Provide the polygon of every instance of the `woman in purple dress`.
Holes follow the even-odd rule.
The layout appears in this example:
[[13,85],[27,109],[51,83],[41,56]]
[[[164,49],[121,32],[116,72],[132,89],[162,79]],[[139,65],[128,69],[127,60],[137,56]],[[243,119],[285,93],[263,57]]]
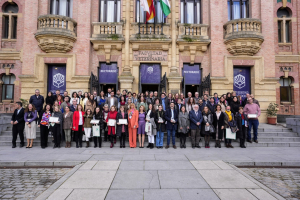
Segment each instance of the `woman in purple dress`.
[[[139,115],[138,124],[139,122],[138,130],[139,146],[139,148],[144,148],[145,132],[145,125],[146,121],[145,117],[146,118],[145,108],[142,104],[139,108]],[[142,139],[142,143],[141,141]]]

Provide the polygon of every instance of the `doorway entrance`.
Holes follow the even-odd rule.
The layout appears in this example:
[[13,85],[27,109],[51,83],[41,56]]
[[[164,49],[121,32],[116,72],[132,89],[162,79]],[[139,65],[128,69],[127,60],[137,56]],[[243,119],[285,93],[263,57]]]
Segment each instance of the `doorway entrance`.
[[99,94],[101,91],[105,91],[103,92],[106,93],[109,87],[110,89],[111,87],[111,90],[115,91],[115,94],[117,89],[116,88],[116,84],[102,84],[100,85],[100,89]]
[[185,96],[187,97],[188,96],[188,92],[191,92],[193,97],[196,91],[197,93],[199,90],[199,85],[185,85]]
[[161,68],[160,64],[152,64],[146,63],[148,64],[141,64],[140,67],[140,74],[139,79],[140,77],[139,84],[139,92],[152,91],[158,91],[159,93],[159,86],[161,82]]
[[150,93],[150,91],[154,92],[155,91],[159,92],[159,85],[157,84],[142,84],[141,87],[142,90],[141,91],[142,93],[146,93],[144,92],[149,91]]
[[109,63],[111,64],[104,63],[100,63],[99,70],[98,68],[99,85],[100,85],[98,93],[100,93],[100,91],[104,91],[104,93],[106,93],[108,88],[110,88],[116,92],[117,89],[118,91],[118,76],[119,70],[117,64],[118,63]]

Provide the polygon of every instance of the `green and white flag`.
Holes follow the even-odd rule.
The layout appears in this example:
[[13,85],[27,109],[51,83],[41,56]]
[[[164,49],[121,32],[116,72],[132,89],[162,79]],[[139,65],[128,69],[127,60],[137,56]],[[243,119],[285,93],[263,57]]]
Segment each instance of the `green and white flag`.
[[169,0],[160,0],[161,10],[162,8],[163,13],[165,16],[166,17],[170,14],[171,10],[170,9],[170,5]]

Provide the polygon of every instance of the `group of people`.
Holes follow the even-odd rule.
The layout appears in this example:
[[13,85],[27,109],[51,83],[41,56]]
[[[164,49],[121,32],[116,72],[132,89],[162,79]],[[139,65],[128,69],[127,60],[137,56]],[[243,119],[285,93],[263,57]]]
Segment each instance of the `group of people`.
[[110,141],[112,149],[117,141],[118,136],[120,140],[120,148],[125,148],[125,143],[128,137],[130,148],[136,148],[138,139],[140,148],[144,148],[145,136],[148,136],[148,148],[163,148],[164,133],[167,132],[167,142],[166,149],[170,148],[171,139],[172,137],[172,147],[176,150],[175,138],[180,137],[180,148],[186,148],[186,137],[191,138],[192,148],[200,148],[200,138],[204,136],[205,148],[210,148],[210,138],[216,139],[215,147],[220,148],[223,140],[227,148],[234,148],[231,144],[232,138],[228,134],[236,134],[236,139],[239,139],[241,148],[245,148],[245,140],[252,143],[251,130],[253,126],[253,141],[257,143],[258,118],[261,114],[259,102],[251,94],[247,94],[244,100],[234,92],[219,96],[216,92],[211,98],[206,91],[201,98],[197,92],[193,95],[189,91],[187,99],[183,94],[161,93],[159,98],[157,91],[136,94],[125,90],[116,92],[109,88],[107,92],[101,91],[99,96],[96,91],[92,93],[72,92],[71,98],[66,90],[62,96],[58,89],[54,95],[50,91],[45,98],[41,95],[39,89],[35,90],[35,94],[30,97],[29,103],[24,110],[21,102],[16,102],[16,109],[12,116],[13,134],[12,147],[15,148],[18,133],[21,141],[20,147],[25,146],[23,132],[25,128],[27,143],[26,148],[32,148],[33,141],[36,137],[36,129],[40,126],[41,144],[42,149],[47,148],[49,131],[53,134],[54,148],[60,148],[61,140],[65,140],[66,148],[70,148],[72,139],[76,141],[76,148],[81,148],[84,140],[87,148],[91,145],[89,141],[94,140],[94,147],[102,147],[102,137],[105,142]]

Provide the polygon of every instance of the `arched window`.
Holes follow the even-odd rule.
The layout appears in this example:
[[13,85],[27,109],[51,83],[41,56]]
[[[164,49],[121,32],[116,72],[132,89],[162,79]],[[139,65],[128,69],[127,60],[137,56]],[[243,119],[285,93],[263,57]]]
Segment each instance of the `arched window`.
[[73,0],[50,0],[50,14],[56,15],[60,15],[70,17],[72,17],[73,5]]
[[229,22],[231,20],[245,18],[249,18],[249,0],[228,0],[228,18]]
[[2,100],[13,100],[14,96],[14,82],[16,78],[15,75],[3,75],[1,81],[2,79],[3,84],[2,85]]
[[278,24],[278,42],[281,43],[291,43],[291,32],[292,28],[291,27],[291,11],[286,8],[281,8],[277,10]]
[[17,37],[17,14],[19,10],[18,6],[17,4],[12,2],[10,3],[6,2],[8,3],[3,4],[2,10],[3,14],[2,21],[2,38],[5,39],[16,39]]
[[292,79],[291,78],[287,78],[281,77],[279,81],[280,85],[281,85],[280,88],[280,101],[283,102],[291,102],[292,100],[291,96],[292,98],[291,86],[290,86],[292,82]]

